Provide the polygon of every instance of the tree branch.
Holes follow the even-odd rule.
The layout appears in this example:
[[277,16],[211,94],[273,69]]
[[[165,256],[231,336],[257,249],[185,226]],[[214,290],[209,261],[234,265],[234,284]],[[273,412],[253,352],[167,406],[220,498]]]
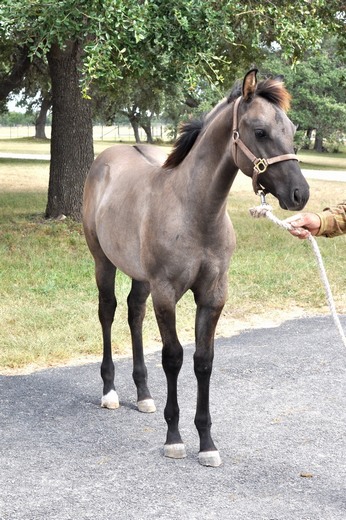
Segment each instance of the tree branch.
[[29,68],[31,63],[30,59],[28,56],[29,51],[27,47],[17,47],[16,51],[13,54],[13,64],[10,73],[6,75],[4,74],[0,76],[0,101],[5,100],[10,93],[17,88],[21,86],[22,81],[25,74]]

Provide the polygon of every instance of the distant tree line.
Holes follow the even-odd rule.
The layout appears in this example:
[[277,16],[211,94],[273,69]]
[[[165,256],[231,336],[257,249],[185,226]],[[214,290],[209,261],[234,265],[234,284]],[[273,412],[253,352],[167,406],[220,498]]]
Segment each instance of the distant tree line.
[[33,119],[32,114],[25,112],[26,113],[20,112],[8,112],[4,111],[3,113],[0,113],[0,125],[3,126],[27,125],[32,125],[33,123]]

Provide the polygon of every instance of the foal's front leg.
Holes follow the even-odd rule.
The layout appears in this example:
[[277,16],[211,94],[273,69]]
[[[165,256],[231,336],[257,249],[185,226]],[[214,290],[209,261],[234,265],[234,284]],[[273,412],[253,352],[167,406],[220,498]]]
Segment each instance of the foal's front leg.
[[168,428],[166,441],[164,447],[164,456],[178,459],[186,457],[186,450],[179,431],[179,408],[177,396],[177,383],[178,377],[183,361],[183,349],[178,339],[176,331],[175,299],[157,297],[152,290],[154,308],[163,343],[162,356],[162,363],[167,382],[167,398],[164,415]]
[[194,368],[198,386],[197,405],[195,419],[195,424],[199,434],[200,440],[199,462],[203,465],[216,467],[221,464],[221,459],[218,451],[211,437],[211,427],[212,423],[209,408],[209,393],[214,353],[214,337],[216,325],[223,307],[223,303],[215,306],[199,304],[197,303],[196,326],[196,351],[194,355]]

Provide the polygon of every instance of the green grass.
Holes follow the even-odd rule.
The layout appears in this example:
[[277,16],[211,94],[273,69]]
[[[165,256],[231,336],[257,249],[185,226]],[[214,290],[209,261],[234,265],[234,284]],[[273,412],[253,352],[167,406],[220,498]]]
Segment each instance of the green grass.
[[304,169],[333,170],[346,170],[346,152],[340,152],[335,154],[331,153],[323,153],[318,154],[311,150],[303,150],[297,153],[301,161],[300,167]]
[[[16,369],[31,365],[37,367],[62,363],[74,358],[102,354],[101,334],[97,316],[97,293],[95,285],[93,261],[85,243],[81,225],[67,219],[63,222],[47,221],[43,218],[45,208],[49,166],[47,162],[21,161],[0,161],[0,369]],[[265,219],[256,220],[249,217],[248,208],[259,202],[252,192],[250,180],[239,173],[230,195],[229,210],[237,235],[237,247],[230,269],[229,297],[218,328],[218,335],[230,335],[243,327],[289,317],[298,313],[312,314],[328,312],[323,287],[320,281],[315,259],[309,243],[300,241]],[[346,236],[331,240],[320,238],[319,243],[339,313],[346,313],[346,271],[343,267]],[[114,350],[118,353],[130,353],[130,338],[127,325],[126,299],[130,285],[128,278],[120,273],[117,279],[117,295],[119,304],[114,330]],[[345,183],[311,181],[311,199],[307,209],[317,210],[344,197]],[[194,300],[189,293],[178,305],[178,328],[183,342],[192,342],[194,338]],[[150,302],[143,335],[148,346],[159,345],[159,335]],[[273,197],[267,197],[278,217],[287,217],[288,213],[280,210]]]
[[16,139],[0,139],[0,152],[11,153],[20,153],[43,154],[50,154],[50,140],[42,140],[31,138],[18,138]]

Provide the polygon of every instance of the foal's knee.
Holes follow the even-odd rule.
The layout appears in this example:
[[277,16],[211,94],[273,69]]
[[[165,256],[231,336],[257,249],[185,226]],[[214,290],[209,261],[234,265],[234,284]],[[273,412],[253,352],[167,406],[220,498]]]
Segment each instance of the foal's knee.
[[179,373],[182,366],[183,360],[183,349],[179,342],[173,346],[175,347],[165,345],[163,346],[162,355],[162,363],[165,373],[175,374]]
[[213,356],[211,355],[200,355],[196,353],[194,355],[194,368],[195,374],[197,378],[200,377],[210,376],[210,375],[212,371],[213,360]]

